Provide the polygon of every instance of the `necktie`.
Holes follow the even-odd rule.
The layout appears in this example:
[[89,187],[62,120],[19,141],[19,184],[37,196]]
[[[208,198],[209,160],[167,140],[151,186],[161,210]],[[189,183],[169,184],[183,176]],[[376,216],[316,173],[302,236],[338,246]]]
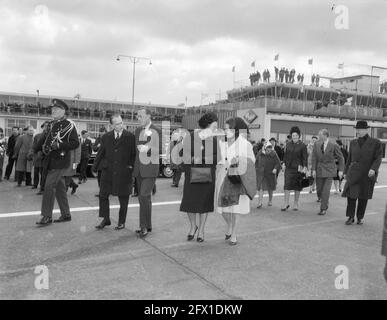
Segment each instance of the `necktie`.
[[324,150],[324,145],[326,144],[322,143],[321,148],[322,153],[323,155],[325,151]]

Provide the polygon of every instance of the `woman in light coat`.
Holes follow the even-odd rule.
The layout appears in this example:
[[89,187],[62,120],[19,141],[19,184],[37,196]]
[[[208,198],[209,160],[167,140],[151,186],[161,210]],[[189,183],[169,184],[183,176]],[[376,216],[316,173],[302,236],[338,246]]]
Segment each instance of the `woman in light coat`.
[[[219,143],[221,155],[221,159],[217,166],[216,184],[215,191],[215,203],[218,213],[222,214],[227,226],[225,241],[229,240],[230,245],[237,245],[237,234],[238,218],[241,214],[245,215],[250,213],[250,202],[256,193],[255,158],[252,145],[247,141],[248,127],[242,118],[233,118],[226,121],[225,128],[225,133],[226,137],[225,141]],[[231,185],[227,176],[231,164],[239,161],[241,181],[243,185],[241,189],[246,191],[238,194],[237,195],[237,203],[228,205],[224,205],[222,201],[224,194],[224,189],[227,184],[232,188],[236,185]]]

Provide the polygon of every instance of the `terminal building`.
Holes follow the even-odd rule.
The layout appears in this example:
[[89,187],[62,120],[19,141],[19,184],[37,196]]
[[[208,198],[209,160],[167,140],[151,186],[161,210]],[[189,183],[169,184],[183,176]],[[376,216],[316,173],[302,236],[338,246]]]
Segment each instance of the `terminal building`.
[[169,121],[171,124],[171,129],[181,127],[182,118],[185,110],[184,106],[177,106],[143,103],[136,103],[133,105],[128,102],[111,101],[96,99],[88,99],[78,98],[42,96],[30,94],[0,92],[0,127],[5,129],[5,135],[9,136],[13,126],[24,127],[31,125],[40,132],[40,125],[46,120],[51,120],[49,106],[52,98],[58,98],[64,100],[69,107],[69,113],[68,118],[74,121],[78,131],[85,130],[89,131],[92,138],[96,138],[101,127],[109,128],[109,117],[114,113],[120,113],[123,119],[124,124],[128,130],[133,131],[139,125],[136,117],[138,110],[145,107],[152,111],[152,121],[157,126],[161,126],[162,121]]
[[187,113],[183,120],[183,126],[188,129],[194,129],[198,127],[197,122],[201,115],[209,110],[217,113],[219,118],[219,125],[222,126],[227,118],[237,116],[244,118],[250,129],[250,139],[257,142],[262,138],[275,138],[281,143],[285,143],[288,134],[292,126],[298,126],[303,134],[302,138],[304,142],[308,143],[313,135],[317,135],[320,129],[327,128],[330,132],[332,139],[341,139],[344,145],[348,146],[350,141],[355,137],[354,126],[357,120],[367,120],[371,128],[371,135],[382,141],[384,158],[387,158],[386,150],[387,138],[387,95],[371,89],[379,86],[378,77],[360,76],[336,79],[331,79],[329,88],[292,83],[274,82],[234,89],[227,92],[227,99],[213,104],[187,109]]

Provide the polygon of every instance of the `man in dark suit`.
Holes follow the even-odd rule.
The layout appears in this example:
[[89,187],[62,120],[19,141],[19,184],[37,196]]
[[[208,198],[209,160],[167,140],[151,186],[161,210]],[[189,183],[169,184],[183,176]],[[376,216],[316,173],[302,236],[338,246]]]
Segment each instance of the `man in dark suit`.
[[347,198],[347,204],[346,215],[348,219],[345,224],[350,225],[354,223],[355,211],[357,202],[357,224],[362,224],[368,200],[372,199],[373,192],[382,158],[382,146],[380,140],[369,137],[369,127],[366,121],[358,121],[355,127],[357,138],[350,142],[348,158],[344,171],[346,182],[342,196]]
[[[8,140],[6,154],[8,157],[8,163],[6,169],[4,178],[9,181],[13,168],[14,164],[16,161],[13,157],[14,153],[14,149],[16,144],[16,141],[19,136],[19,127],[13,127],[12,130],[12,134],[10,138]],[[16,179],[16,169],[15,171],[15,181]]]
[[160,130],[153,125],[151,121],[151,112],[145,108],[138,111],[137,117],[140,123],[140,127],[135,130],[136,147],[137,147],[136,159],[133,174],[136,178],[138,190],[138,196],[140,207],[139,219],[140,225],[140,229],[136,231],[141,237],[145,237],[152,229],[151,217],[152,209],[151,193],[159,173],[159,157],[162,138]]
[[70,163],[70,151],[76,149],[79,145],[78,135],[74,123],[70,120],[66,119],[65,115],[68,110],[68,106],[64,101],[57,99],[53,99],[51,107],[53,120],[49,131],[45,140],[38,143],[37,150],[41,150],[45,155],[47,163],[47,174],[42,201],[41,212],[42,218],[37,224],[41,226],[46,226],[52,223],[52,215],[54,206],[55,198],[57,199],[61,214],[60,218],[54,221],[58,223],[71,221],[70,210],[67,197],[64,174]]
[[321,201],[319,215],[325,215],[328,208],[330,192],[333,179],[337,174],[337,169],[336,160],[338,161],[339,173],[339,177],[342,178],[344,167],[344,159],[342,154],[338,145],[329,140],[329,132],[326,128],[319,131],[319,139],[314,145],[312,155],[312,176],[316,179],[317,195]]
[[[92,148],[94,152],[98,153],[99,150],[101,146],[101,143],[103,135],[107,132],[106,128],[104,126],[99,129],[99,135],[96,139],[94,143]],[[100,187],[100,181],[102,172],[102,168],[97,168],[98,174],[97,172],[97,177],[98,187]],[[99,197],[99,193],[94,196]]]
[[81,184],[82,182],[85,183],[87,179],[87,173],[86,173],[89,160],[90,157],[92,153],[92,142],[88,137],[88,131],[84,130],[81,133],[81,154],[80,169],[79,182],[77,183]]
[[32,189],[37,189],[40,182],[40,187],[44,186],[42,172],[43,174],[43,153],[41,150],[37,150],[37,147],[40,141],[40,140],[45,139],[49,126],[49,121],[45,121],[41,126],[43,130],[42,132],[34,136],[33,141],[33,148],[32,146],[33,158],[34,172],[33,181],[33,185]]
[[101,169],[100,191],[99,200],[99,217],[103,218],[102,222],[95,228],[102,229],[106,226],[111,225],[109,203],[109,195],[118,196],[120,204],[119,217],[118,225],[114,230],[120,230],[125,228],[129,197],[132,187],[132,172],[136,156],[135,141],[134,135],[124,129],[123,124],[122,117],[118,114],[111,117],[110,122],[114,129],[102,136],[100,147],[93,165],[93,171],[96,172]]

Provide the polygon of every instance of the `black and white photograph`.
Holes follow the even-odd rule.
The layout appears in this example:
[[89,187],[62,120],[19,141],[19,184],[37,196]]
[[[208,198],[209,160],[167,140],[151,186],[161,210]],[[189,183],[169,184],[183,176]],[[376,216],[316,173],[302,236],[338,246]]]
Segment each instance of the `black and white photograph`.
[[387,1],[264,0],[0,0],[0,301],[115,300],[144,303],[137,310],[143,317],[236,316],[248,315],[243,301],[290,300],[387,300]]

